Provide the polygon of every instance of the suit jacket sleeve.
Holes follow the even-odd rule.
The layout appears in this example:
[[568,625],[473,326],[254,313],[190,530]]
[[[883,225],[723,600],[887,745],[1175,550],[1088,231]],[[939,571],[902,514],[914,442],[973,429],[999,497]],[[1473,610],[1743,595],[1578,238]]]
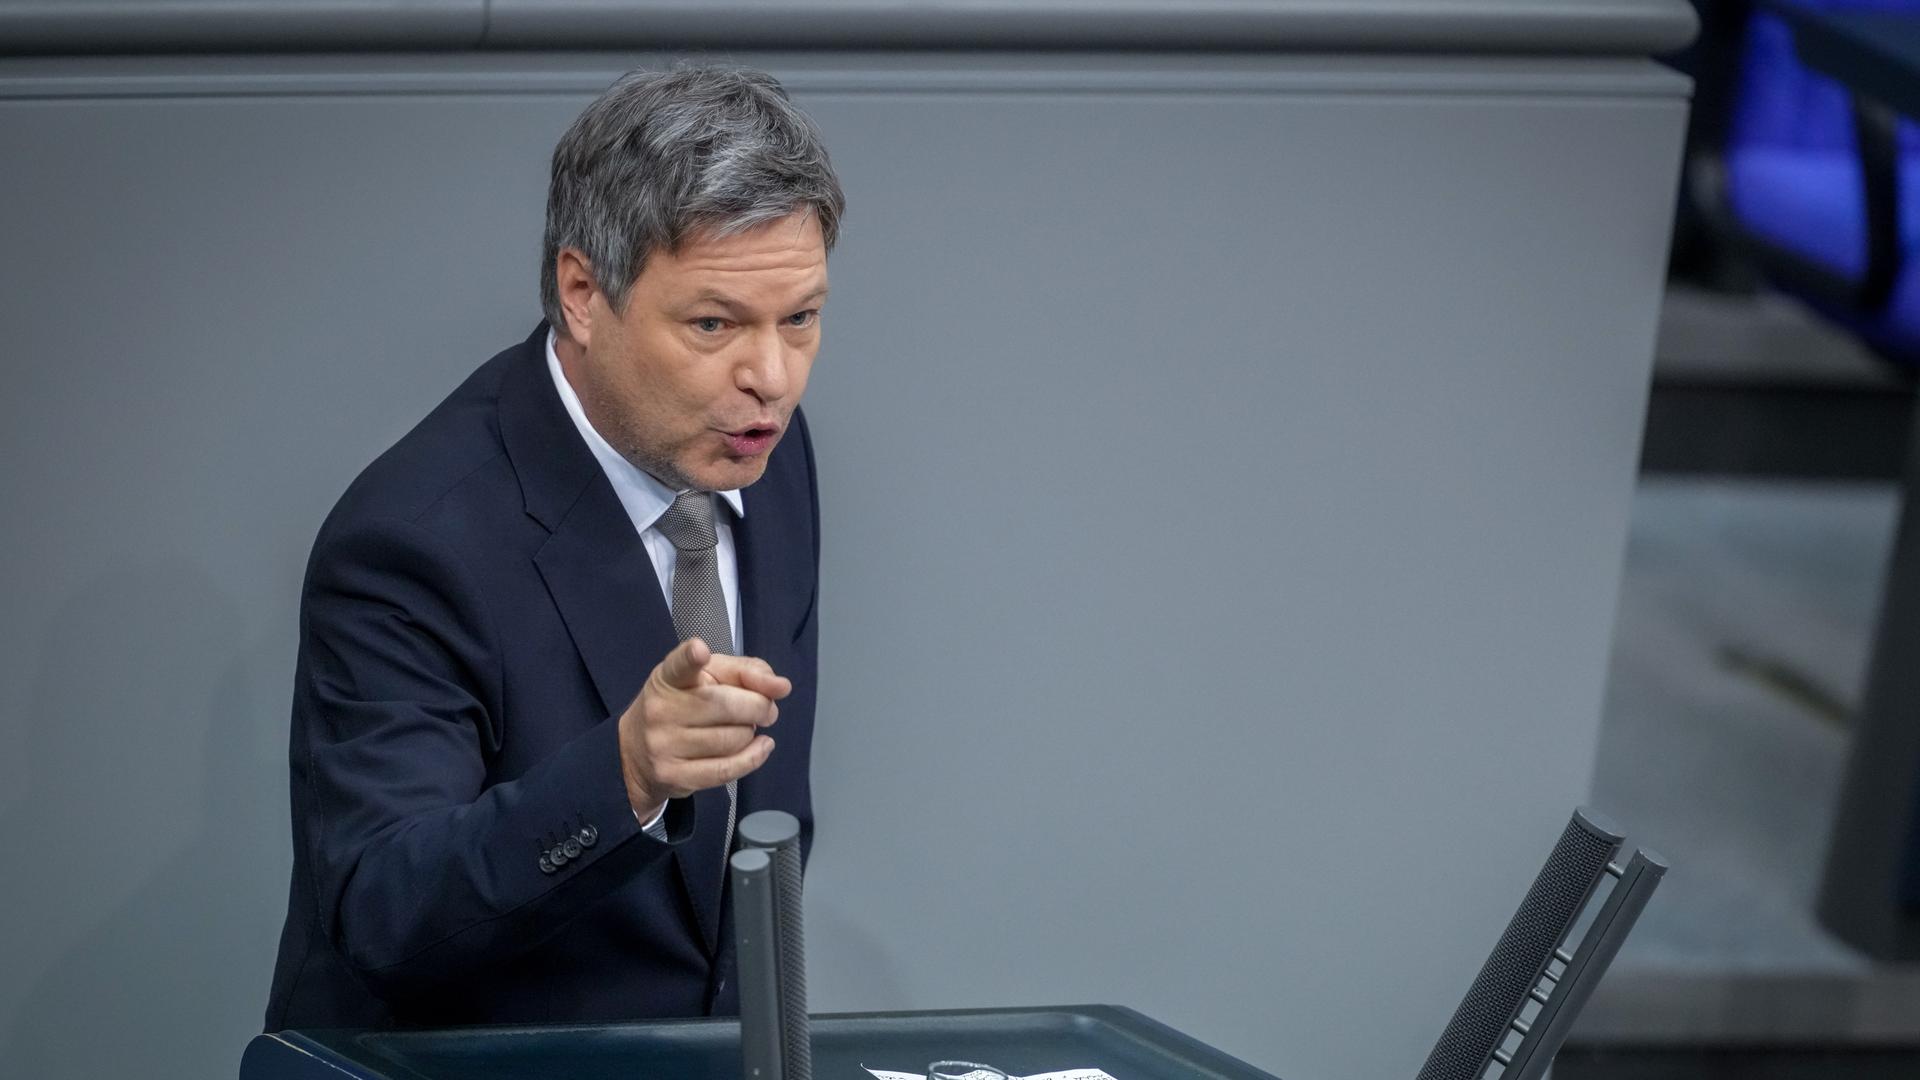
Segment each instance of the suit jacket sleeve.
[[[311,800],[303,835],[316,876],[320,924],[376,993],[386,997],[413,994],[529,949],[671,847],[641,834],[627,799],[619,764],[617,717],[604,718],[518,777],[490,783],[486,761],[501,739],[502,663],[490,614],[468,570],[442,540],[415,523],[392,519],[330,525],[316,546],[302,602],[301,669],[297,682],[295,768],[306,768]],[[540,852],[592,825],[594,844],[553,874],[540,869]],[[669,832],[677,841],[687,824],[668,814]]]

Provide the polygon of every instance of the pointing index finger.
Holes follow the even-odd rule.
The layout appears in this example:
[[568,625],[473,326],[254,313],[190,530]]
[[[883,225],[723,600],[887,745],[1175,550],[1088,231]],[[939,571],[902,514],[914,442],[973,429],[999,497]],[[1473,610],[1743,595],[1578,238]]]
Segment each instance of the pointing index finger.
[[714,657],[708,672],[718,681],[753,691],[773,700],[785,698],[792,690],[791,680],[777,674],[767,662],[756,657],[721,655]]
[[660,676],[667,685],[678,689],[691,690],[703,684],[706,667],[714,656],[704,641],[698,637],[690,637],[678,646],[660,663]]

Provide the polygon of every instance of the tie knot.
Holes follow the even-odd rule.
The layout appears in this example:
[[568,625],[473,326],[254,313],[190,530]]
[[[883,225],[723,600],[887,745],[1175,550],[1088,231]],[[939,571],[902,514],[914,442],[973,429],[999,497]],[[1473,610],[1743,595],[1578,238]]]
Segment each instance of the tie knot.
[[684,551],[710,550],[716,546],[716,532],[712,495],[707,492],[689,491],[679,494],[655,525],[677,550]]

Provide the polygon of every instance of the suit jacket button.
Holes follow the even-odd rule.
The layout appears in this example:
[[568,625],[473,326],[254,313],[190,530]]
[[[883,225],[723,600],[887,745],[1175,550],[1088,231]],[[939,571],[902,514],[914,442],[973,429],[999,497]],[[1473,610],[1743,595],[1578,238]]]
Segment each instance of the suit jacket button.
[[557,846],[548,851],[546,858],[550,860],[555,867],[562,867],[569,861],[569,857],[561,847]]
[[570,837],[565,840],[561,846],[564,855],[569,860],[577,858],[581,855],[583,848],[577,839]]
[[585,826],[575,835],[582,848],[591,848],[597,843],[598,835],[597,828],[589,824]]
[[548,855],[543,853],[539,859],[539,866],[542,872],[549,875],[553,874],[557,871],[558,867],[553,864]]

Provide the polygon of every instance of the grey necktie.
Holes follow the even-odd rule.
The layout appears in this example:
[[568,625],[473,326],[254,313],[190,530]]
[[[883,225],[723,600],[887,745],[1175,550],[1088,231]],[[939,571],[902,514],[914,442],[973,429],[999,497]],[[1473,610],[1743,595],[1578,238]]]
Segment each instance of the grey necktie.
[[[714,499],[710,492],[681,492],[655,525],[674,546],[677,553],[671,588],[671,610],[676,633],[681,641],[698,635],[714,653],[735,654],[726,600],[718,574]],[[727,782],[728,812],[723,852],[731,848],[737,802],[737,782]]]

